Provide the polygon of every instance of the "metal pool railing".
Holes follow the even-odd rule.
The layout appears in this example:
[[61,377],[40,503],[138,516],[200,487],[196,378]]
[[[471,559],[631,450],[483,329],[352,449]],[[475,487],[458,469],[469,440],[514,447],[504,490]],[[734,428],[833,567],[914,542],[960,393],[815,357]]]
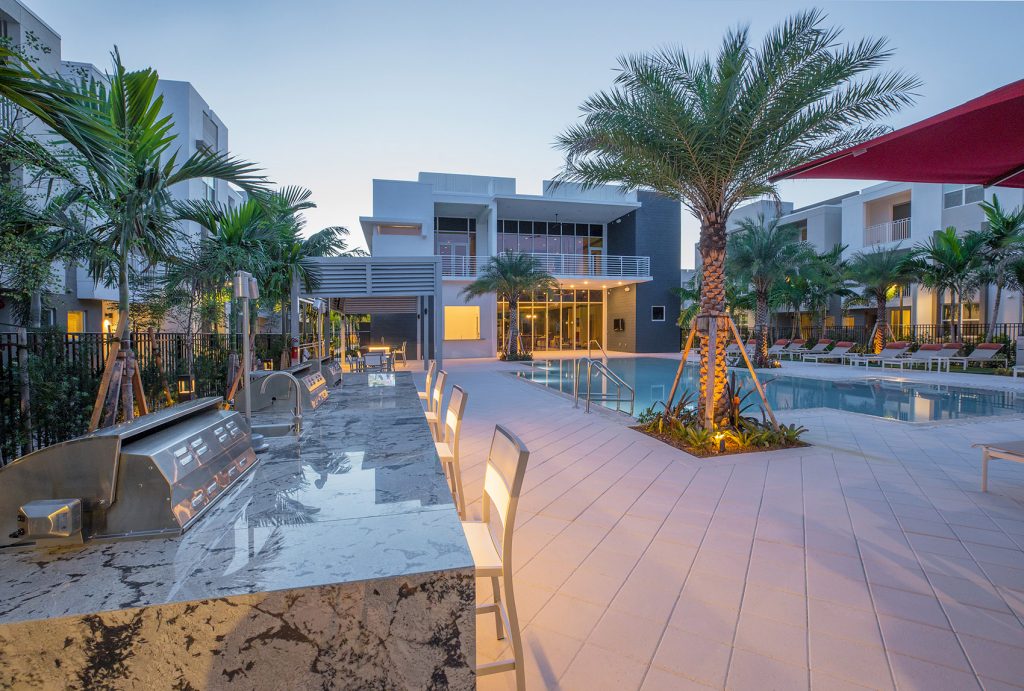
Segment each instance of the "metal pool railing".
[[[579,407],[580,387],[580,374],[582,366],[586,364],[585,412],[589,414],[591,401],[606,403],[616,403],[615,410],[621,410],[619,404],[629,402],[629,416],[634,414],[635,393],[634,389],[620,377],[611,370],[602,362],[585,357],[577,360],[574,365],[574,376],[573,387],[574,407]],[[593,388],[593,375],[595,371],[608,382],[615,386],[615,395],[603,391],[595,395]],[[628,397],[623,397],[623,388],[628,392]]]

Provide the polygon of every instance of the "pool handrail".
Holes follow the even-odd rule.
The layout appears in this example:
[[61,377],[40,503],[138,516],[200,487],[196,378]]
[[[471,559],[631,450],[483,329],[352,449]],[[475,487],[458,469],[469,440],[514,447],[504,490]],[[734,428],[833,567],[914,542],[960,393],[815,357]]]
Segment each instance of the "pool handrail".
[[[587,357],[577,359],[574,365],[573,393],[574,401],[574,407],[578,408],[580,391],[580,374],[582,363],[586,362],[586,376],[587,386],[585,402],[585,412],[590,413],[590,401],[623,403],[628,402],[630,406],[629,413],[630,417],[634,414],[635,394],[634,388],[612,371],[603,362]],[[594,397],[592,390],[592,377],[595,370],[616,386],[616,392],[614,396],[604,394]],[[629,397],[625,398],[621,395],[624,387],[629,393]],[[617,404],[616,410],[620,409]]]

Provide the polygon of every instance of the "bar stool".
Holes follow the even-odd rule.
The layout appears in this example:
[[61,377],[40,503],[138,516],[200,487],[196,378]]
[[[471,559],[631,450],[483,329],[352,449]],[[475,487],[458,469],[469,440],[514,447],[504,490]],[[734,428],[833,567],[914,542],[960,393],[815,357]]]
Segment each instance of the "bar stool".
[[476,672],[479,676],[515,670],[516,686],[519,691],[525,690],[525,675],[522,646],[513,591],[511,554],[515,515],[529,455],[529,451],[518,438],[501,426],[496,425],[486,465],[482,503],[482,522],[463,521],[462,525],[474,561],[476,577],[491,577],[495,603],[477,606],[477,614],[494,613],[498,640],[511,637],[513,658],[479,665]]
[[440,440],[441,430],[441,425],[440,423],[442,403],[447,374],[445,370],[440,370],[437,374],[428,407],[425,415],[435,441]]
[[461,519],[465,520],[466,513],[459,456],[459,443],[461,426],[467,401],[467,393],[457,385],[453,387],[441,432],[441,439],[435,442],[435,447],[447,478],[458,513]]
[[431,398],[430,400],[431,390],[431,386],[432,380],[436,372],[436,360],[430,360],[429,363],[426,378],[425,387],[425,391],[418,391],[419,400],[426,401],[429,410],[430,410]]

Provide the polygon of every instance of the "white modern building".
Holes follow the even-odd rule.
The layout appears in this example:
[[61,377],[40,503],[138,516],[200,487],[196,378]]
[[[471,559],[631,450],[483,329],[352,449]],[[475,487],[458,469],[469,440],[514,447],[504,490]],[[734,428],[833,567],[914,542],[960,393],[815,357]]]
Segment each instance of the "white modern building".
[[[505,250],[534,254],[558,282],[558,290],[532,296],[518,305],[522,346],[529,351],[581,350],[593,341],[610,350],[637,352],[673,351],[679,348],[679,330],[675,323],[679,310],[680,204],[649,192],[625,192],[611,185],[586,191],[575,185],[555,186],[545,180],[541,195],[518,194],[514,178],[423,172],[413,181],[373,180],[373,213],[359,220],[373,258],[440,256],[443,281],[443,348],[446,357],[494,357],[502,348],[508,324],[508,306],[493,295],[468,300],[461,293],[493,256]],[[417,315],[372,315],[371,338],[416,343]]]
[[[45,300],[43,325],[54,325],[71,333],[108,331],[117,325],[117,289],[94,281],[84,266],[61,266],[56,269],[59,280]],[[200,150],[227,154],[229,145],[228,128],[190,82],[160,79],[156,92],[163,98],[162,114],[172,116],[174,140],[167,155],[176,153],[179,164]],[[75,82],[85,79],[106,80],[106,72],[91,63],[61,60],[61,36],[18,0],[0,0],[0,34],[18,45],[31,46],[39,69]],[[172,197],[177,201],[205,199],[232,207],[244,201],[244,194],[225,182],[210,178],[183,182],[171,188]],[[46,128],[0,100],[0,118],[22,117],[26,120],[25,131],[35,136],[45,136]],[[183,236],[198,238],[202,228],[191,222],[182,222]],[[7,309],[0,309],[0,322],[13,323],[13,317]]]

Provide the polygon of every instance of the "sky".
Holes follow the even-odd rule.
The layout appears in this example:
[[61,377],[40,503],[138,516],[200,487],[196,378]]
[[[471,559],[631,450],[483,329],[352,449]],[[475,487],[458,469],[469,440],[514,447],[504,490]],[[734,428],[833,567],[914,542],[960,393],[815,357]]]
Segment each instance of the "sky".
[[[307,213],[309,232],[334,224],[350,228],[354,245],[364,245],[357,218],[372,213],[372,179],[415,179],[419,170],[516,177],[519,193],[540,194],[541,182],[558,172],[562,157],[551,146],[556,136],[579,117],[579,105],[588,96],[611,85],[617,56],[673,45],[696,55],[715,51],[727,29],[747,24],[756,38],[791,13],[811,5],[783,2],[620,2],[606,0],[491,3],[446,1],[341,2],[326,0],[176,0],[167,3],[132,0],[24,0],[62,36],[62,58],[109,68],[111,48],[116,44],[129,68],[155,67],[163,78],[190,81],[227,125],[232,154],[259,163],[275,183],[309,187],[319,207]],[[923,81],[916,104],[887,120],[894,128],[909,124],[1024,76],[1019,56],[1024,2],[822,2],[830,23],[844,28],[844,40],[886,36],[897,53],[888,65],[916,75]],[[853,181],[793,181],[780,184],[781,196],[798,207],[865,186]],[[698,224],[683,210],[683,267],[692,267]]]

